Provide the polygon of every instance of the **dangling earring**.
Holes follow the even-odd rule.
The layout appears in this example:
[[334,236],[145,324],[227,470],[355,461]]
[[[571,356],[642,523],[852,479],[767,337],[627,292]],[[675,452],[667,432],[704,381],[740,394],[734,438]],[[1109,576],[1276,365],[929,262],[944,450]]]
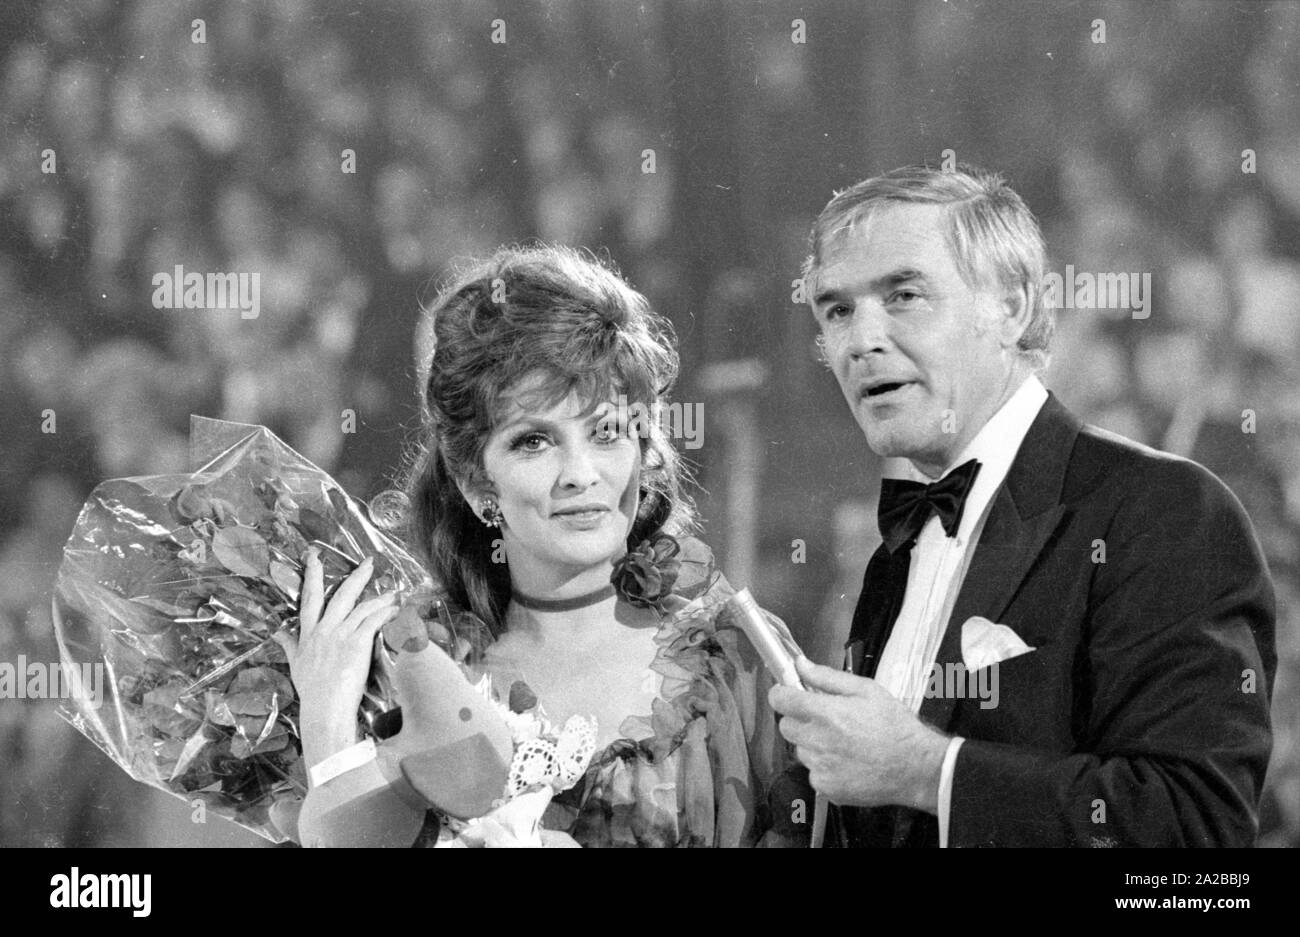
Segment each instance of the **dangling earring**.
[[496,499],[489,496],[480,499],[478,506],[478,515],[481,521],[488,527],[498,527],[504,518]]

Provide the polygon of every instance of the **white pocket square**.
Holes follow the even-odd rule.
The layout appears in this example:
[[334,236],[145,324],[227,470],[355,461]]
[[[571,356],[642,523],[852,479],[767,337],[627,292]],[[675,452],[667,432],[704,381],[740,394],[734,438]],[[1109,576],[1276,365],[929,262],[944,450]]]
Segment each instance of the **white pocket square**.
[[962,660],[968,672],[998,663],[1035,650],[1029,646],[1008,626],[992,622],[985,618],[976,616],[969,619],[962,625],[961,640]]

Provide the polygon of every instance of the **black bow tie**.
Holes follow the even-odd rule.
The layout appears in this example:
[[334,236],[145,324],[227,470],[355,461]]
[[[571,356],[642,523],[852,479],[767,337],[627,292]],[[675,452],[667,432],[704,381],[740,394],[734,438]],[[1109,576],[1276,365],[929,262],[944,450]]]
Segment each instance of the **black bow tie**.
[[973,459],[955,468],[941,479],[931,484],[895,479],[882,479],[878,513],[878,523],[886,546],[891,554],[902,547],[911,545],[920,533],[932,510],[937,514],[947,535],[951,537],[956,535],[966,500],[981,464]]

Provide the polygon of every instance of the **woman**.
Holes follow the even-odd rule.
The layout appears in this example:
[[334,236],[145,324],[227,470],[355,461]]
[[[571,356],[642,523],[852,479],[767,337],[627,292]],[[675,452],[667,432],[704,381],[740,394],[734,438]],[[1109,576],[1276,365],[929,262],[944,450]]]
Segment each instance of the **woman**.
[[[556,725],[578,715],[594,720],[594,756],[580,781],[551,802],[543,822],[553,841],[567,834],[580,845],[701,846],[792,845],[805,841],[811,794],[800,784],[765,697],[771,681],[748,642],[722,609],[732,590],[715,570],[707,548],[691,537],[693,509],[682,491],[678,456],[653,418],[675,379],[678,364],[671,329],[615,272],[569,248],[503,249],[442,291],[431,310],[436,345],[424,393],[429,435],[410,478],[415,538],[454,603],[485,622],[494,638],[480,664],[496,686],[536,700]],[[300,643],[285,642],[301,703],[301,726],[306,763],[314,765],[356,742],[355,720],[376,633],[394,612],[387,596],[355,604],[370,570],[359,568],[322,610],[319,570],[310,560],[302,600]],[[388,797],[382,837],[393,845],[410,845],[419,810]],[[304,829],[304,840],[332,844],[349,835]],[[303,817],[321,815],[321,788],[312,788]]]

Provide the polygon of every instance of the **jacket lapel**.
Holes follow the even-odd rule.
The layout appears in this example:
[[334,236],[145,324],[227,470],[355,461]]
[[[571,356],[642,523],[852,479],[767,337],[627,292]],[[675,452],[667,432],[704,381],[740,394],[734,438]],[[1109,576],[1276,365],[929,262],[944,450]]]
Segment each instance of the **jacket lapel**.
[[[961,625],[973,616],[981,616],[997,623],[1056,529],[1068,508],[1059,501],[1066,469],[1081,423],[1061,405],[1055,396],[1050,394],[1025,438],[1005,480],[996,493],[934,662],[940,668],[961,662]],[[948,728],[956,700],[945,694],[935,694],[924,699],[918,715],[941,730]]]

